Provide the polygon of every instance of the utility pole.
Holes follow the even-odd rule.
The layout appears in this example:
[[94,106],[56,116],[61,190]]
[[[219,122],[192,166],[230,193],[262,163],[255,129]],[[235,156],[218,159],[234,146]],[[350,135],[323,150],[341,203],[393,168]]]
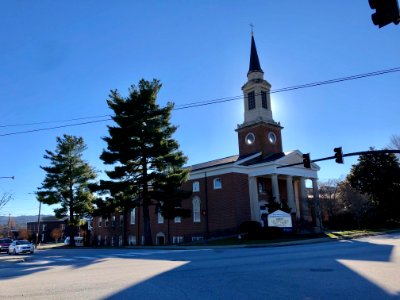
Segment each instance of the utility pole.
[[11,235],[11,214],[9,214],[9,216],[7,224],[8,229],[7,232],[8,238],[12,238]]
[[37,248],[39,243],[40,226],[41,208],[41,203],[39,200],[39,208],[38,217],[37,226],[36,241],[35,247]]

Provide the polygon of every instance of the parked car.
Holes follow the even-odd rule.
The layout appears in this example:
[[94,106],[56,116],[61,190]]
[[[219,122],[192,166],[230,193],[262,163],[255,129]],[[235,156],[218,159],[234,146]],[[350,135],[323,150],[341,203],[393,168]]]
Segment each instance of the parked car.
[[15,254],[28,253],[34,254],[34,245],[30,242],[26,240],[15,240],[9,245],[8,252],[9,256],[11,254],[17,255]]
[[[75,236],[74,238],[75,242],[75,246],[80,247],[78,246],[83,246],[84,242],[84,241],[83,237]],[[66,237],[66,239],[64,241],[64,245],[69,245],[70,243],[70,237]]]
[[9,238],[0,238],[0,253],[3,252],[8,252],[9,246],[11,244],[13,240]]

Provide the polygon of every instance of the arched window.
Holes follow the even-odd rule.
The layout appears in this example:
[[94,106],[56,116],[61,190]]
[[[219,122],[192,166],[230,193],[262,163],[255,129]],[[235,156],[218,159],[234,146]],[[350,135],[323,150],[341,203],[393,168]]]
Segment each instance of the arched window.
[[192,201],[193,207],[192,209],[193,213],[193,222],[198,223],[196,222],[201,222],[200,206],[201,202],[199,197],[197,196],[195,197],[194,197]]
[[194,181],[196,182],[193,182],[193,192],[199,192],[200,190],[200,183],[198,181]]
[[158,232],[156,236],[156,244],[159,245],[164,245],[165,243],[165,234],[162,232]]

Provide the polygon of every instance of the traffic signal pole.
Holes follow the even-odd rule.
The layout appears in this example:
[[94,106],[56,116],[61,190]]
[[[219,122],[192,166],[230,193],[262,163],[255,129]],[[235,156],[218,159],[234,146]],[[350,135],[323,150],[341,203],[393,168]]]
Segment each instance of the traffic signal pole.
[[[357,156],[362,155],[366,155],[370,154],[374,155],[381,154],[390,154],[388,153],[399,154],[400,152],[400,150],[371,150],[369,151],[365,151],[353,152],[341,155],[343,156],[341,157]],[[337,155],[333,155],[333,156],[326,157],[313,160],[310,161],[311,163],[316,162],[334,159],[338,159]],[[277,168],[282,168],[300,165],[301,165],[305,164],[302,162],[298,162],[300,163],[296,163],[282,166],[278,166]]]

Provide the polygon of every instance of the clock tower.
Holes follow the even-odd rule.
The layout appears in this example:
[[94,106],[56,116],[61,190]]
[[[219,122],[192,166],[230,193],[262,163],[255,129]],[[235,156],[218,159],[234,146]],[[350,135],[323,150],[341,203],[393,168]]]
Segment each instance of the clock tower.
[[282,148],[281,125],[273,120],[272,113],[270,95],[271,84],[264,79],[264,73],[261,68],[253,35],[252,33],[249,70],[247,74],[248,81],[242,87],[244,103],[244,122],[238,126],[236,130],[238,134],[239,154],[241,157],[255,153],[261,152],[263,157],[273,154],[282,152]]

